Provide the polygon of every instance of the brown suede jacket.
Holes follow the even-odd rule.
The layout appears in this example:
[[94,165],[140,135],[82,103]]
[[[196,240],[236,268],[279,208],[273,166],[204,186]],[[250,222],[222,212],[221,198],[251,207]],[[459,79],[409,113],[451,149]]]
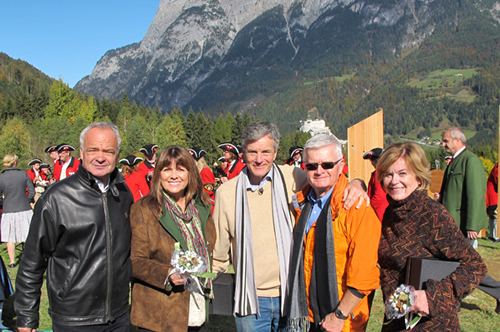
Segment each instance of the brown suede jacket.
[[[131,206],[131,222],[132,230],[131,257],[133,270],[131,324],[154,331],[186,331],[188,326],[189,306],[189,292],[182,287],[174,287],[170,289],[169,285],[165,281],[171,268],[170,262],[175,243],[180,242],[181,248],[185,249],[185,243],[179,229],[164,208],[161,218],[162,224],[156,217],[142,199]],[[211,206],[207,207],[203,206],[200,201],[196,203],[202,223],[205,230],[205,236],[208,246],[208,250],[211,257],[216,239],[216,233],[214,223],[210,212]]]

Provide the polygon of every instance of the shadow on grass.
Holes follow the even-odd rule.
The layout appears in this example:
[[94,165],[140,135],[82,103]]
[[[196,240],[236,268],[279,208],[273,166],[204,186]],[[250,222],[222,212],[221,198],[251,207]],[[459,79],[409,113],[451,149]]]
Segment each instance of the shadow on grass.
[[496,245],[492,243],[490,244],[481,244],[482,247],[488,249],[499,249],[498,245]]
[[480,307],[475,304],[469,303],[462,301],[460,303],[460,307],[463,309],[471,310],[475,310],[484,311]]

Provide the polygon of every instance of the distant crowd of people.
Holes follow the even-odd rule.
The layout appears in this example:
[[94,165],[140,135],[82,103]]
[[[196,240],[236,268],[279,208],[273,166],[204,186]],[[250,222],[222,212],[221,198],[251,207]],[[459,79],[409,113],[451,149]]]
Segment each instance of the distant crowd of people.
[[[466,137],[458,127],[442,132],[443,146],[452,157],[446,168],[440,193],[429,194],[431,180],[430,165],[423,149],[416,143],[399,143],[369,151],[362,155],[375,167],[366,190],[364,180],[347,178],[348,170],[340,142],[333,136],[320,134],[310,138],[303,147],[292,147],[285,165],[275,164],[281,134],[273,123],[257,121],[243,129],[241,144],[223,143],[218,146],[223,152],[212,171],[205,159],[206,151],[199,147],[185,148],[174,144],[160,151],[155,144],[144,145],[140,150],[144,159],[131,154],[120,160],[121,138],[117,126],[99,121],[88,126],[80,134],[79,160],[70,154],[76,149],[65,143],[45,149],[53,160],[52,166],[34,158],[27,172],[19,170],[17,155],[9,154],[3,158],[4,169],[0,177],[0,193],[2,197],[1,241],[6,242],[10,260],[8,267],[15,267],[15,243],[25,243],[16,280],[15,308],[18,332],[34,332],[38,327],[42,285],[46,278],[50,313],[54,331],[130,331],[131,323],[141,331],[203,331],[208,316],[207,303],[214,298],[214,274],[227,272],[231,263],[234,268],[234,316],[237,331],[366,331],[375,290],[381,286],[384,301],[388,301],[402,284],[407,282],[407,265],[411,258],[434,259],[458,262],[459,267],[441,280],[427,279],[424,287],[413,292],[406,318],[392,319],[384,318],[383,331],[403,331],[409,329],[408,314],[418,314],[423,318],[411,328],[415,331],[460,331],[458,313],[461,300],[478,287],[496,299],[496,313],[500,314],[500,283],[488,275],[485,264],[476,250],[478,232],[489,224],[489,237],[496,242],[498,168],[496,164],[487,182],[481,160],[466,148]],[[0,315],[3,302],[13,292],[3,260],[0,266]]]

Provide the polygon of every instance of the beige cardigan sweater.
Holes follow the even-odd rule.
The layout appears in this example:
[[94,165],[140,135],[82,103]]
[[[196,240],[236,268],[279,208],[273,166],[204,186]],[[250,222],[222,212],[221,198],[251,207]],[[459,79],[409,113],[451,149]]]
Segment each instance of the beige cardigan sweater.
[[[274,229],[272,207],[272,185],[270,181],[264,185],[262,194],[256,191],[247,190],[249,208],[251,215],[254,252],[254,264],[257,292],[257,296],[274,297],[280,296],[280,280],[278,256]],[[217,232],[217,239],[213,254],[213,272],[226,272],[230,262],[231,254],[235,248],[235,210],[236,184],[239,176],[222,185],[216,192],[216,201],[214,211],[214,220]],[[307,184],[307,179],[304,171],[296,167],[285,165],[279,167],[283,174],[290,204],[290,212],[295,213],[292,204],[292,196]]]

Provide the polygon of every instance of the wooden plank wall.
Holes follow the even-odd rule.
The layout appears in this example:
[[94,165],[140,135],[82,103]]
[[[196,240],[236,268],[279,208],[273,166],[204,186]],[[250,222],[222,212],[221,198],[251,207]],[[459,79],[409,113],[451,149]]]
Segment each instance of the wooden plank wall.
[[383,117],[383,109],[375,114],[356,124],[348,129],[348,155],[349,177],[350,180],[354,178],[361,178],[368,184],[371,174],[374,170],[369,160],[364,160],[362,156],[365,152],[377,147],[384,148]]

